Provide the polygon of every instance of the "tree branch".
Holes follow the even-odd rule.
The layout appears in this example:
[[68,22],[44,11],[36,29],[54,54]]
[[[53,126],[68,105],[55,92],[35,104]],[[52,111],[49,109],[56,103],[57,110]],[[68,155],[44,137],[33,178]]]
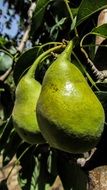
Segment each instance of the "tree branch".
[[12,67],[11,67],[1,76],[0,77],[0,81],[5,81],[10,74],[12,70]]
[[99,71],[89,57],[87,53],[83,47],[83,43],[84,39],[91,33],[87,33],[82,39],[80,43],[80,47],[82,52],[85,56],[87,60],[88,65],[89,64],[92,71],[94,75],[98,81],[105,81],[103,80],[107,79],[107,70],[105,70]]
[[28,22],[28,26],[27,26],[22,39],[20,45],[19,43],[19,47],[16,49],[20,52],[22,52],[28,39],[29,39],[29,34],[31,29],[31,25],[32,21],[31,23],[32,19],[33,13],[36,7],[36,2],[32,2],[32,3],[28,11],[28,19],[29,17]]
[[95,66],[94,64],[88,56],[88,55],[84,49],[83,48],[82,46],[81,49],[81,50],[85,56],[87,60],[88,64],[89,64],[94,75],[97,79],[99,81],[103,81],[106,77],[107,79],[107,71],[105,70],[106,71],[102,70],[104,71],[99,71]]

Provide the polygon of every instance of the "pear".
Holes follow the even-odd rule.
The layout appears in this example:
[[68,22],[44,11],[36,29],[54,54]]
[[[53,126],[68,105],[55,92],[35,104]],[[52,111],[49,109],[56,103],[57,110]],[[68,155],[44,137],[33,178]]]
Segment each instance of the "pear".
[[97,144],[100,139],[104,126],[105,117],[104,110],[100,102],[91,88],[83,75],[80,71],[70,60],[72,49],[73,44],[71,40],[65,49],[51,65],[46,72],[43,81],[41,92],[39,98],[37,102],[36,111],[38,123],[44,137],[50,145],[55,148],[66,152],[75,153],[83,153],[92,149]]
[[42,135],[38,126],[37,120],[35,114],[35,109],[38,98],[40,94],[41,88],[41,84],[33,78],[29,76],[29,71],[20,81],[16,89],[16,98],[12,116],[14,125],[16,129],[16,130],[22,139],[27,142],[31,144],[36,143],[44,143],[45,141]]
[[18,84],[16,88],[15,98],[15,102],[12,114],[13,123],[16,130],[20,137],[25,141],[31,144],[37,144],[44,143],[46,142],[42,135],[39,127],[38,126],[37,118],[35,115],[35,111],[38,98],[40,94],[41,89],[41,85],[35,78],[35,72],[37,67],[40,62],[48,56],[50,52],[55,50],[61,48],[61,44],[60,46],[58,46],[51,48],[43,53],[37,58],[28,71],[21,79]]

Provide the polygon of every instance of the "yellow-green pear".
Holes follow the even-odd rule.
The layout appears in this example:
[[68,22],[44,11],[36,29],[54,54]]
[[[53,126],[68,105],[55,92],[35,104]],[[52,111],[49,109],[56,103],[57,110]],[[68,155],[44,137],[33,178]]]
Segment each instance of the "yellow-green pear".
[[90,150],[95,147],[99,140],[101,136],[104,126],[105,116],[103,108],[100,102],[90,87],[83,75],[80,71],[70,60],[72,49],[72,41],[70,41],[65,49],[51,65],[46,72],[44,77],[41,92],[37,104],[36,110],[38,123],[44,137],[51,146],[58,149],[68,152],[75,153],[82,153]]

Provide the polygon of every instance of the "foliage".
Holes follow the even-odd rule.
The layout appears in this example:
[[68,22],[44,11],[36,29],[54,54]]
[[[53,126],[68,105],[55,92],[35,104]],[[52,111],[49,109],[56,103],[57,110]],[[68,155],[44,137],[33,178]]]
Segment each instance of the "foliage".
[[[3,165],[6,166],[15,154],[22,167],[21,171],[19,173],[19,181],[20,185],[23,190],[48,190],[54,182],[57,175],[59,175],[65,190],[75,189],[76,190],[86,190],[86,185],[88,182],[88,174],[89,168],[84,172],[83,168],[76,164],[78,158],[85,156],[83,155],[75,155],[59,151],[52,148],[47,144],[41,145],[30,145],[25,142],[19,137],[14,128],[11,117],[15,99],[15,89],[20,79],[33,63],[40,53],[46,50],[56,43],[65,42],[73,39],[74,43],[72,58],[77,66],[83,73],[89,83],[90,86],[97,95],[103,106],[106,114],[107,108],[107,77],[102,80],[98,80],[89,63],[90,59],[98,70],[107,70],[107,58],[106,54],[107,48],[106,42],[107,36],[107,24],[102,24],[101,26],[97,26],[97,22],[100,11],[107,7],[107,1],[105,0],[91,1],[85,0],[81,0],[77,2],[74,0],[73,1],[61,0],[57,1],[53,0],[36,0],[36,7],[31,20],[31,29],[29,34],[29,38],[26,42],[23,52],[19,52],[16,47],[20,45],[19,40],[22,40],[22,33],[24,36],[24,30],[27,30],[29,25],[27,12],[33,1],[27,0],[12,1],[8,0],[4,0],[4,6],[7,2],[8,6],[7,16],[10,14],[9,24],[5,23],[11,32],[11,28],[12,16],[15,20],[15,14],[19,14],[20,21],[18,25],[18,30],[16,35],[12,38],[8,34],[0,32],[1,35],[0,40],[0,151],[3,156]],[[36,74],[35,72],[35,77],[41,84],[45,73],[55,57],[55,55],[49,57],[39,65]],[[104,130],[104,134],[101,139],[101,141],[96,148],[100,149],[100,143],[104,142],[104,148],[101,157],[105,158],[105,153],[107,141],[106,140],[106,130]],[[96,52],[96,36],[100,36],[104,38],[104,41],[99,45]],[[2,78],[11,67],[11,73],[2,79]],[[14,10],[12,15],[10,10]],[[107,121],[105,119],[105,127]],[[102,165],[103,161],[99,164]]]

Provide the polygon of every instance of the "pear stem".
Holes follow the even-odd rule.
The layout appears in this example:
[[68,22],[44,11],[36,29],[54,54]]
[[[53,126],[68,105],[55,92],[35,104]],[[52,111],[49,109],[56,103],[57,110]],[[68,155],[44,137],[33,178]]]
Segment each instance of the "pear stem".
[[71,54],[73,47],[73,41],[71,41],[73,40],[69,41],[67,46],[63,52],[61,54],[62,60],[65,56],[66,59],[71,60]]
[[61,48],[64,48],[65,46],[66,45],[62,44],[61,45],[53,47],[54,48],[51,48],[44,52],[38,57],[37,58],[34,62],[31,67],[28,71],[27,74],[27,76],[32,77],[34,78],[35,72],[36,69],[38,65],[42,60],[42,59],[52,52],[57,50]]

